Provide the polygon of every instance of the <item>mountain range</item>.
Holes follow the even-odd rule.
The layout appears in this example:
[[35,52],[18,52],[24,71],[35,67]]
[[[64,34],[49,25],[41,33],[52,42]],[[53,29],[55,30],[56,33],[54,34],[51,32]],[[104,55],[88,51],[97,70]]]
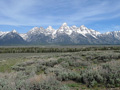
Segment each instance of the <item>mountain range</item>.
[[75,25],[70,27],[66,24],[68,23],[63,23],[60,27],[60,28],[56,30],[54,29],[50,26],[49,27],[45,29],[42,27],[35,27],[31,29],[31,30],[24,34],[20,34],[15,30],[13,30],[9,32],[4,32],[0,31],[0,45],[25,45],[29,44],[34,45],[47,44],[51,44],[68,45],[92,45],[109,44],[111,45],[120,44],[120,31],[116,31],[104,33],[101,33],[97,31],[90,29],[89,29],[83,25],[79,26],[81,27],[76,27]]

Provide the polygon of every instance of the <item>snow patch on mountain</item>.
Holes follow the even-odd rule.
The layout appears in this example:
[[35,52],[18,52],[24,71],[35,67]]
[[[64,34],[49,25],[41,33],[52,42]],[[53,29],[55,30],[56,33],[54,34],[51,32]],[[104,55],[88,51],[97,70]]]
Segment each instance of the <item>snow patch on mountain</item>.
[[8,32],[4,32],[0,31],[0,36],[3,35],[8,34],[6,33],[10,33],[7,31]]
[[45,34],[48,35],[55,35],[53,34],[55,31],[56,30],[51,27],[53,26],[50,26],[45,30]]
[[27,40],[28,36],[27,34],[20,34],[21,37],[25,40]]
[[64,34],[71,35],[72,33],[73,32],[67,24],[68,23],[63,23],[61,27],[57,30],[57,34]]
[[9,34],[8,30],[7,32],[4,32],[0,31],[0,38],[4,37],[8,32]]
[[111,32],[107,32],[102,35],[111,35],[115,37],[116,39],[120,40],[120,31],[113,31]]
[[[51,27],[53,26],[49,26],[45,29],[42,27],[35,27],[33,28],[28,32],[24,34],[20,34],[16,32],[18,31],[14,30],[10,32],[1,32],[0,30],[0,38],[6,36],[4,35],[8,35],[12,37],[12,36],[14,37],[16,35],[20,35],[24,40],[29,42],[33,41],[37,42],[38,39],[40,42],[44,41],[45,38],[46,42],[51,43],[58,42],[60,42],[56,40],[60,40],[61,40],[61,43],[63,39],[64,42],[66,39],[67,36],[71,41],[69,41],[74,43],[74,39],[75,41],[75,42],[79,43],[81,39],[82,42],[82,40],[87,42],[88,40],[88,44],[90,40],[91,42],[89,43],[92,43],[92,40],[94,40],[96,39],[95,43],[100,43],[98,42],[101,38],[101,40],[104,38],[106,38],[106,40],[109,40],[109,37],[111,37],[115,39],[120,40],[120,31],[109,32],[102,34],[99,32],[92,29],[90,29],[86,27],[83,25],[79,26],[81,27],[74,26],[76,25],[70,26],[68,26],[67,23],[63,23],[60,27],[60,28],[56,30]],[[61,38],[60,36],[60,39],[58,39],[60,35],[61,36],[63,36],[62,39]],[[65,35],[65,39],[64,37]],[[94,43],[94,41],[93,42]]]

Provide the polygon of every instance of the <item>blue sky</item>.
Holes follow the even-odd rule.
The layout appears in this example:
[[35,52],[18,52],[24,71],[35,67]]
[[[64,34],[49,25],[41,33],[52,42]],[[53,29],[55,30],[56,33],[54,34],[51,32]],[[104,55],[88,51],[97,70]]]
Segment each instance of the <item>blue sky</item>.
[[79,27],[79,26],[84,25],[89,28],[96,30],[103,33],[105,32],[112,31],[116,31],[120,30],[120,0],[0,0],[0,31],[10,31],[14,29],[15,29],[20,33],[25,33],[35,26],[47,28],[47,26],[51,25],[52,27],[56,29],[60,27],[62,23],[66,22],[69,26],[75,25]]

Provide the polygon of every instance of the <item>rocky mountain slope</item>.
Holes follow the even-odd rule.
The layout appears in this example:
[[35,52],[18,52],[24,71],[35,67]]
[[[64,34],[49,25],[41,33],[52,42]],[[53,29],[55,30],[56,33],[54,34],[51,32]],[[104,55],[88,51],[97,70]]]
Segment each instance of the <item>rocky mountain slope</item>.
[[18,44],[28,44],[26,43],[31,44],[66,44],[64,45],[71,44],[81,44],[79,45],[84,44],[120,44],[120,31],[116,31],[104,33],[103,34],[97,31],[90,29],[89,29],[83,25],[79,26],[81,27],[76,27],[75,25],[70,27],[66,24],[68,23],[63,23],[60,27],[60,28],[56,30],[51,27],[53,26],[49,26],[49,27],[45,29],[42,27],[38,28],[40,27],[35,27],[33,28],[28,32],[24,34],[20,34],[15,30],[14,30],[10,32],[0,32],[0,45],[9,44],[7,45]]

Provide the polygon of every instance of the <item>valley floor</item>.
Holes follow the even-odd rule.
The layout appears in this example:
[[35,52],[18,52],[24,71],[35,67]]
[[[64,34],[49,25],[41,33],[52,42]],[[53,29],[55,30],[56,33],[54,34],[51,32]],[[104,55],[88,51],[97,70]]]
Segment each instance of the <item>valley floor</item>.
[[[94,49],[90,47],[87,47],[87,49],[74,51],[70,51],[70,50],[63,52],[62,51],[58,52],[43,52],[31,53],[33,52],[27,53],[22,53],[14,52],[6,53],[1,51],[0,58],[0,90],[120,90],[120,48],[119,46],[115,47],[115,45],[113,48],[109,47],[107,47],[100,49]],[[1,50],[5,51],[2,49],[1,49]],[[72,49],[74,48],[73,46]],[[98,48],[100,47],[95,47]]]

